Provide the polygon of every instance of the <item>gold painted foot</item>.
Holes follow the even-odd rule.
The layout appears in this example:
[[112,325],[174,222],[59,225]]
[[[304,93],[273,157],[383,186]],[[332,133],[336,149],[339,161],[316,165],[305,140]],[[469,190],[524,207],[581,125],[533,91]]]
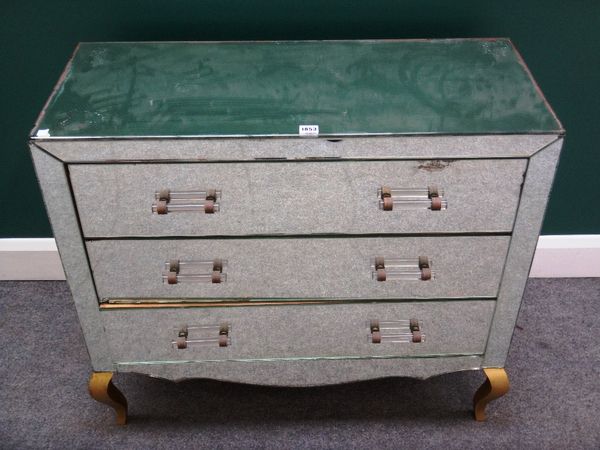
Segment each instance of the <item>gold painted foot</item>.
[[477,391],[474,397],[474,410],[475,420],[480,421],[485,421],[486,419],[485,409],[488,403],[502,396],[508,392],[509,388],[509,381],[506,371],[502,368],[484,368],[483,370],[487,378],[486,380]]
[[123,394],[116,388],[112,382],[113,372],[93,372],[89,381],[89,391],[91,396],[98,401],[106,404],[115,409],[117,416],[117,424],[122,425],[126,424],[127,418],[127,401]]

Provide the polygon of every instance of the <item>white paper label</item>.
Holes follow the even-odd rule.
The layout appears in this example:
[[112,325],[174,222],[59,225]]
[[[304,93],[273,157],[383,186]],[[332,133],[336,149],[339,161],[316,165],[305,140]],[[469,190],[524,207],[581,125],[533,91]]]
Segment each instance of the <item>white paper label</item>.
[[49,129],[38,129],[37,134],[36,132],[36,137],[50,137]]
[[300,125],[299,128],[299,135],[302,136],[318,136],[319,134],[319,126],[317,125]]

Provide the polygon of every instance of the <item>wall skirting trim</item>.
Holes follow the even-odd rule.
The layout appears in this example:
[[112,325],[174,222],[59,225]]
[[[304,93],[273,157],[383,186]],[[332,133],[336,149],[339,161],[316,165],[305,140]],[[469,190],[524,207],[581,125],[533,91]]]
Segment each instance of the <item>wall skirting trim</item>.
[[65,278],[62,266],[56,244],[54,238],[11,238],[7,239],[0,239],[0,280],[64,280]]
[[533,263],[529,277],[545,278],[556,277],[600,277],[600,235],[546,235],[539,238]]
[[[548,235],[540,237],[530,275],[532,277],[600,277],[600,235]],[[0,240],[0,280],[64,280],[64,274],[55,242],[53,238],[10,238]]]

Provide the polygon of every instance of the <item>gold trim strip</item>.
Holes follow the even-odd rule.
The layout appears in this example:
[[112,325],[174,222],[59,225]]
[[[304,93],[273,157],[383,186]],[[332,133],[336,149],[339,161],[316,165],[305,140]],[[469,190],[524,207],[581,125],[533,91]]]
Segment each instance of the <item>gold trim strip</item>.
[[259,300],[251,301],[247,300],[233,301],[189,301],[185,302],[179,301],[165,301],[165,299],[147,299],[143,300],[129,299],[119,299],[119,303],[101,303],[99,306],[100,310],[127,309],[149,309],[172,308],[200,308],[233,307],[276,306],[299,305],[328,305],[376,303],[412,303],[416,302],[420,303],[431,302],[476,301],[495,301],[495,298],[475,297],[466,297],[464,298],[438,299],[329,299],[305,299],[283,300]]
[[322,301],[316,300],[311,301],[257,301],[223,302],[183,302],[143,303],[104,303],[100,305],[100,310],[125,309],[143,309],[172,308],[196,308],[219,307],[255,306],[270,306],[293,305],[305,305],[340,303],[335,301],[327,300]]

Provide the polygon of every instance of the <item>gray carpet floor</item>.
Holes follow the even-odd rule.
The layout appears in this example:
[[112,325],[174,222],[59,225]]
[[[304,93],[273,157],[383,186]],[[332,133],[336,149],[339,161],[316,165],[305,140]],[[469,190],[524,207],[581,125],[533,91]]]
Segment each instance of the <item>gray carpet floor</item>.
[[199,380],[175,383],[133,374],[115,375],[115,384],[126,394],[130,405],[130,423],[125,427],[115,426],[113,411],[89,398],[87,391],[87,380],[91,369],[68,288],[64,282],[0,282],[0,449],[46,448],[177,448],[411,448],[503,448],[600,449],[600,279],[530,279],[506,367],[511,379],[511,392],[488,407],[488,422],[479,424],[471,418],[471,397],[483,379],[480,372],[451,373],[423,381],[398,378],[316,388],[272,388]]

